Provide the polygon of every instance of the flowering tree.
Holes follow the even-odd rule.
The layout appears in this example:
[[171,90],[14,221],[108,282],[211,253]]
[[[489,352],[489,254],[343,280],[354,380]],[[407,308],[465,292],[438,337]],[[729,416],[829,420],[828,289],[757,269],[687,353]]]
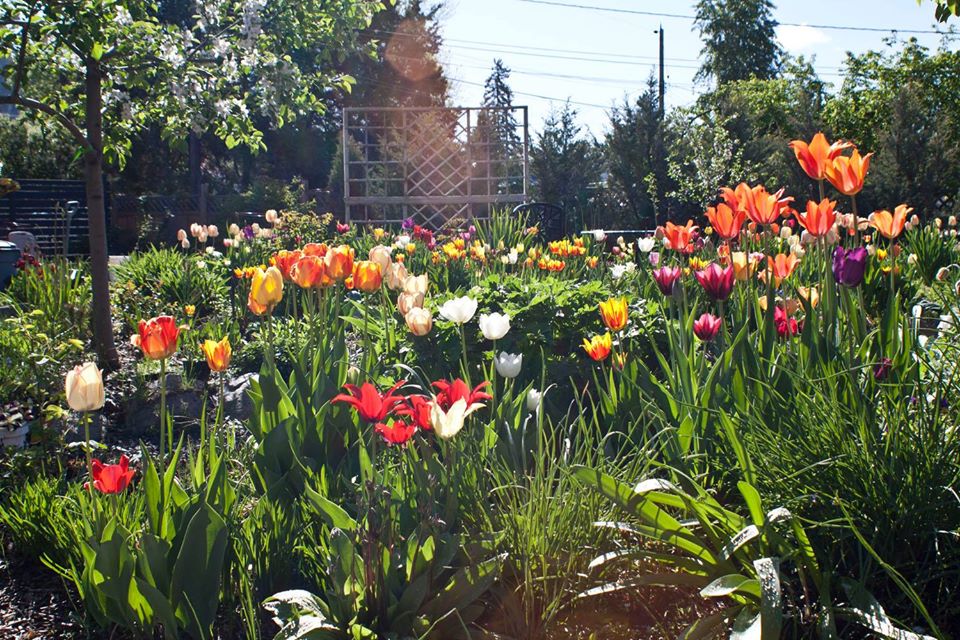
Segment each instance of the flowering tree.
[[11,61],[0,72],[10,95],[0,96],[0,104],[12,104],[27,112],[55,120],[68,130],[83,154],[90,228],[90,254],[93,285],[94,337],[101,360],[111,365],[117,362],[110,315],[103,179],[104,162],[122,166],[129,153],[133,133],[148,124],[158,125],[171,145],[182,141],[191,132],[212,131],[230,147],[245,145],[256,151],[263,150],[262,133],[253,123],[256,113],[279,126],[299,114],[324,110],[324,99],[332,89],[349,89],[354,79],[333,71],[344,54],[359,47],[358,30],[368,25],[385,0],[300,0],[293,2],[258,0],[80,0],[6,0],[0,9],[0,59]]

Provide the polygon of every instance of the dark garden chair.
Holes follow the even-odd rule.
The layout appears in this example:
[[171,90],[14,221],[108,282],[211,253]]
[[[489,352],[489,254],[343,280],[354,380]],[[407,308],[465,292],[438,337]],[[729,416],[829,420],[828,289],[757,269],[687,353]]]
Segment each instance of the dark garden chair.
[[513,215],[524,214],[528,216],[528,225],[536,226],[539,230],[541,237],[548,241],[558,240],[564,237],[566,233],[566,219],[564,210],[557,205],[543,202],[532,202],[519,205],[513,209]]

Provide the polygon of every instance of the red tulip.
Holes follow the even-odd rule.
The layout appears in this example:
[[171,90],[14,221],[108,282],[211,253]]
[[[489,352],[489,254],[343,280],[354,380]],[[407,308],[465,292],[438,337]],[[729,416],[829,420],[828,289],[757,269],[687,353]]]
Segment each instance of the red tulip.
[[473,405],[483,401],[493,399],[491,395],[482,391],[483,387],[489,385],[489,381],[484,381],[471,390],[467,384],[461,379],[456,379],[452,381],[439,380],[432,383],[439,391],[436,398],[437,403],[444,411],[448,411],[457,400],[463,399],[466,403],[468,408]]
[[786,310],[782,307],[777,305],[774,310],[774,322],[779,338],[789,338],[799,333],[799,326],[796,319],[789,317]]
[[398,420],[394,420],[389,425],[381,422],[376,424],[374,428],[376,432],[380,434],[388,444],[395,445],[400,445],[404,444],[413,436],[417,429],[417,425],[408,423]]
[[409,415],[418,428],[425,430],[432,430],[432,424],[430,415],[431,411],[431,401],[428,397],[421,395],[411,395],[407,397],[407,401],[409,408]]
[[[92,478],[94,488],[105,494],[118,494],[124,491],[130,483],[134,475],[135,471],[129,468],[129,461],[126,455],[121,455],[119,464],[109,465],[104,465],[97,459],[92,460]],[[89,482],[85,484],[85,488],[89,490]]]
[[349,394],[339,394],[332,399],[333,403],[344,402],[353,406],[363,420],[372,423],[383,422],[390,413],[404,402],[404,397],[392,393],[406,382],[401,380],[382,395],[373,384],[368,382],[359,387],[351,384],[345,384],[344,388],[350,392]]
[[180,329],[172,316],[165,315],[153,318],[147,321],[141,320],[138,327],[138,334],[132,337],[131,342],[142,350],[145,356],[151,359],[160,360],[168,358],[176,351],[178,338]]

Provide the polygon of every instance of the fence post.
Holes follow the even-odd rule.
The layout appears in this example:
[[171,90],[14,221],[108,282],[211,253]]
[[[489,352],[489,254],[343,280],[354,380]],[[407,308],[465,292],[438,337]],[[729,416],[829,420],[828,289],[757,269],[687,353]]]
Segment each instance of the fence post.
[[208,223],[208,192],[209,188],[207,183],[202,183],[199,188],[198,201],[198,214],[201,222],[205,224]]

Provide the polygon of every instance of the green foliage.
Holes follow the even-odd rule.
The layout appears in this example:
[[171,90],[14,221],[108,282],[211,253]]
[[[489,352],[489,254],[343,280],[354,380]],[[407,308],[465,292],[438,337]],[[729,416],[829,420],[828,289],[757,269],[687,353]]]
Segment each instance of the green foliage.
[[0,537],[10,541],[18,551],[30,557],[39,557],[44,554],[60,563],[68,562],[72,554],[79,553],[68,533],[71,529],[71,515],[65,507],[63,493],[66,487],[64,480],[53,476],[41,475],[19,484],[5,484],[0,495]]
[[116,267],[113,288],[113,299],[115,312],[132,331],[140,320],[164,314],[172,315],[177,318],[184,318],[186,305],[195,305],[195,317],[202,318],[223,310],[227,304],[229,274],[223,265],[215,261],[184,254],[181,250],[152,248],[133,255]]
[[25,267],[19,271],[0,295],[0,301],[12,305],[17,315],[35,312],[35,323],[39,330],[46,333],[59,334],[65,331],[74,333],[78,339],[85,341],[89,333],[90,319],[91,287],[87,264],[83,262],[52,259],[42,261],[39,267]]
[[[53,179],[78,178],[81,173],[77,155],[78,147],[76,141],[71,139],[64,130],[54,123],[43,121],[35,122],[24,114],[14,118],[0,117],[0,137],[5,143],[0,149],[0,166],[4,175],[19,178]],[[29,153],[24,153],[24,149],[29,149]]]
[[776,21],[773,16],[774,4],[769,0],[697,0],[695,25],[699,30],[704,45],[700,56],[705,60],[696,76],[701,79],[714,79],[719,86],[727,82],[752,78],[771,79],[778,73],[783,54],[775,36]]

